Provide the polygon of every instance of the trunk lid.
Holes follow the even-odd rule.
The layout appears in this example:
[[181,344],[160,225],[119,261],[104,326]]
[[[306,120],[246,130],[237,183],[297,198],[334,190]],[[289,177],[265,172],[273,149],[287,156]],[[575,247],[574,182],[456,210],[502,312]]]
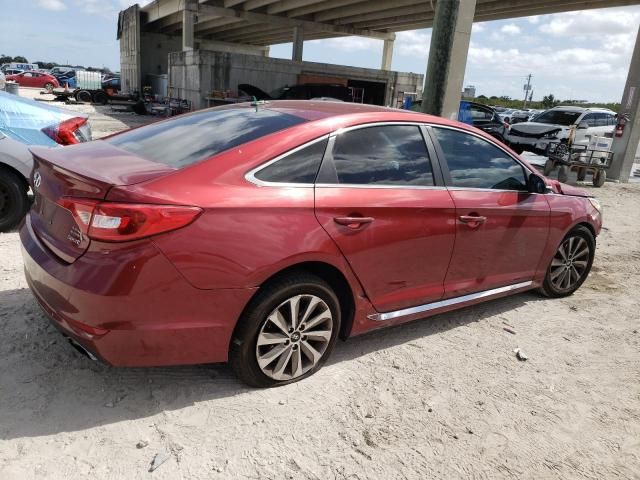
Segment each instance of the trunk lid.
[[81,256],[89,247],[90,241],[82,224],[82,214],[74,213],[61,205],[63,197],[83,198],[89,200],[104,200],[111,187],[135,184],[170,173],[175,170],[169,166],[149,161],[119,149],[107,143],[99,141],[69,147],[52,149],[36,147],[30,149],[34,159],[32,182],[35,198],[31,213],[32,226],[41,241],[58,257],[65,262],[71,263]]

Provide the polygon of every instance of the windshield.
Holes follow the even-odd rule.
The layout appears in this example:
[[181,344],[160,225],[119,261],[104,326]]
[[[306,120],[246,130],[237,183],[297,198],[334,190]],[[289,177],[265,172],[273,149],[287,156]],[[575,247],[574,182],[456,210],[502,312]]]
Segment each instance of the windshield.
[[581,114],[581,112],[575,112],[559,110],[551,110],[543,113],[534,120],[538,123],[550,124],[568,126],[574,124],[578,118]]
[[223,107],[186,114],[171,120],[128,131],[104,140],[113,145],[147,159],[177,168],[181,168],[235,147],[267,135],[305,122],[306,120],[296,116],[262,108],[258,110],[254,108],[227,108]]

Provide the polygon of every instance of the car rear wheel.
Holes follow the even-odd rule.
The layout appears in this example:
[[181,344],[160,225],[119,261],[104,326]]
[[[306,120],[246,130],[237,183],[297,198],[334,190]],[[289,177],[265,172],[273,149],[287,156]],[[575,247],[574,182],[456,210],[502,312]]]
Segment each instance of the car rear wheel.
[[28,210],[29,204],[27,193],[27,188],[23,179],[13,172],[6,170],[0,168],[0,232],[6,232],[15,227],[22,219]]
[[76,93],[76,100],[80,102],[87,103],[91,103],[92,101],[92,96],[90,92],[86,90],[82,90]]
[[317,276],[305,273],[297,273],[285,277],[265,286],[250,303],[240,321],[232,340],[229,357],[231,366],[241,380],[254,387],[268,387],[288,384],[305,378],[316,372],[326,361],[334,347],[340,330],[341,316],[338,298],[330,286]]
[[540,290],[543,295],[553,298],[564,297],[573,294],[582,284],[586,279],[592,266],[595,250],[595,238],[588,228],[580,226],[570,232],[563,240],[557,250],[548,268],[543,285]]
[[93,96],[93,100],[95,103],[104,105],[108,103],[109,96],[103,91],[96,91]]

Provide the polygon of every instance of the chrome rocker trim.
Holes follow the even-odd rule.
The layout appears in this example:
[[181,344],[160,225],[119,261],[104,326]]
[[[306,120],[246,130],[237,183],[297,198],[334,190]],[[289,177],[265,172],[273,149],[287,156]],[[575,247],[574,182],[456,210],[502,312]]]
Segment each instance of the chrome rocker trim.
[[458,297],[453,298],[395,311],[384,313],[379,313],[368,315],[368,319],[376,321],[386,321],[418,314],[454,305],[461,304],[482,298],[498,295],[503,293],[528,287],[532,285],[532,280],[511,285],[474,293]]

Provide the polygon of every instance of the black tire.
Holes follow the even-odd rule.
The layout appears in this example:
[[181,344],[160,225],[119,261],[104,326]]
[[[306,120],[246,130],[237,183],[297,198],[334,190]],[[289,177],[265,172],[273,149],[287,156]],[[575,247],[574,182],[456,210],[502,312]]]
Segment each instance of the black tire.
[[77,101],[80,102],[87,103],[91,103],[92,101],[92,96],[90,92],[86,90],[79,90],[75,95]]
[[603,186],[606,180],[606,171],[604,170],[597,170],[595,174],[594,172],[593,179],[593,186],[599,188]]
[[595,254],[596,242],[595,238],[590,230],[586,227],[582,226],[578,226],[566,235],[558,247],[557,252],[571,237],[585,240],[589,249],[586,268],[579,278],[578,281],[569,288],[565,289],[557,288],[552,281],[552,274],[553,258],[548,267],[543,284],[538,291],[543,295],[550,298],[559,298],[572,295],[584,282],[588,276],[592,266]]
[[28,189],[26,183],[22,177],[12,171],[0,167],[0,232],[5,232],[9,231],[19,224],[25,215],[29,207],[29,202],[27,194]]
[[577,180],[580,181],[584,181],[586,177],[587,173],[587,169],[583,167],[577,169]]
[[44,85],[45,92],[46,91],[50,93],[53,91],[54,85],[51,83],[49,82]]
[[555,164],[553,160],[549,159],[545,162],[545,164],[543,170],[543,175],[545,176],[549,176],[555,168]]
[[558,180],[562,183],[566,183],[568,179],[568,171],[567,167],[563,165],[559,168],[558,173]]
[[[299,272],[277,279],[262,287],[246,308],[236,327],[230,346],[229,363],[240,380],[253,387],[263,388],[284,385],[301,380],[313,374],[322,367],[332,352],[339,334],[341,322],[341,313],[339,300],[331,286],[317,276],[304,272]],[[257,353],[257,346],[258,338],[268,318],[277,307],[296,295],[312,295],[320,298],[329,308],[332,318],[332,330],[331,337],[318,363],[301,375],[284,381],[274,379],[264,373],[258,364]]]
[[104,105],[108,103],[109,98],[106,92],[102,91],[96,91],[93,95],[93,101],[96,103]]

